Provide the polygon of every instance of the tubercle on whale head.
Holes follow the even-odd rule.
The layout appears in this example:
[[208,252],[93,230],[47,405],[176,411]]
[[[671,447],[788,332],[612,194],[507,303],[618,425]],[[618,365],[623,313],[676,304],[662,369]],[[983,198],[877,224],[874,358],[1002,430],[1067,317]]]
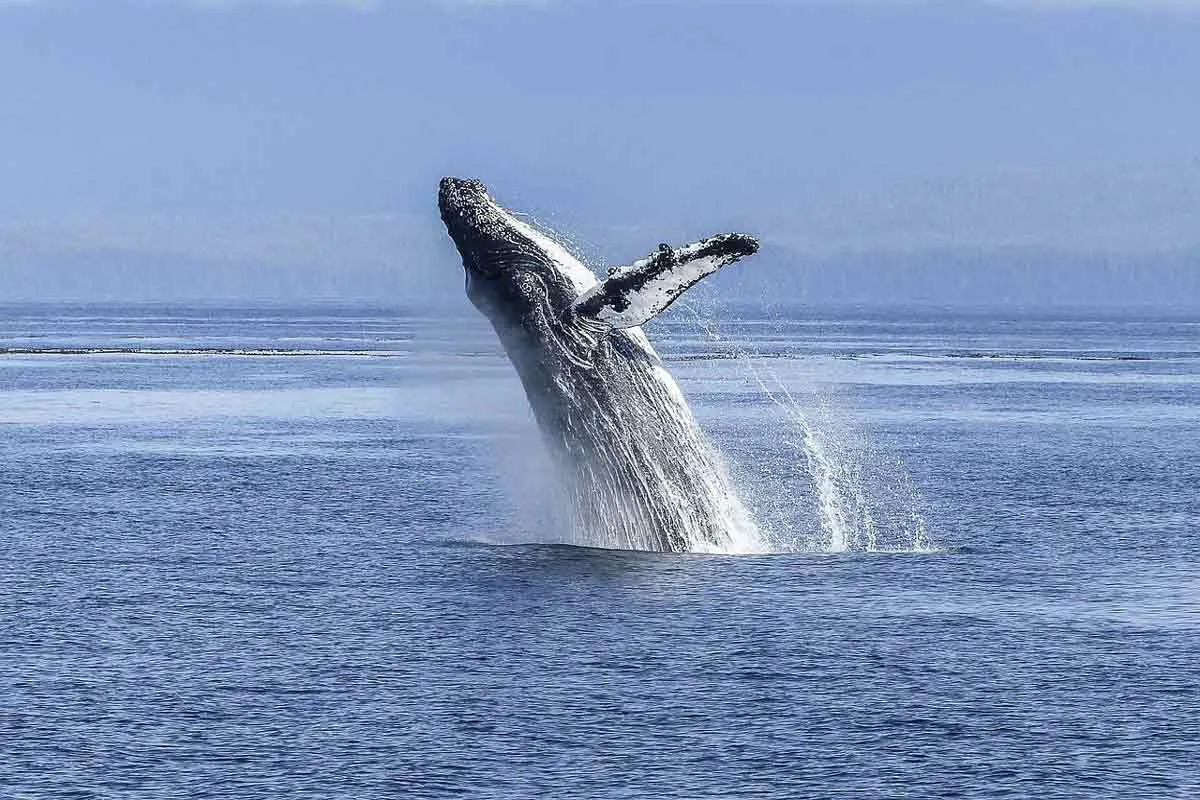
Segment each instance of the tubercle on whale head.
[[495,259],[488,257],[504,232],[500,209],[488,193],[485,185],[480,180],[445,177],[440,181],[438,203],[441,217],[463,260],[464,267],[471,273],[487,278],[499,277],[499,269]]
[[491,279],[508,276],[515,272],[545,272],[554,261],[532,228],[497,203],[480,180],[449,178],[442,178],[439,190],[439,209],[444,223],[461,256],[468,273]]
[[444,220],[448,214],[459,213],[470,206],[491,201],[485,185],[479,179],[447,177],[443,177],[439,185],[439,206]]
[[491,195],[480,180],[448,177],[441,180],[439,188],[439,208],[442,219],[461,256],[466,273],[466,291],[471,302],[495,322],[506,324],[536,324],[536,320],[556,317],[560,312],[568,308],[578,295],[557,243],[505,209]]

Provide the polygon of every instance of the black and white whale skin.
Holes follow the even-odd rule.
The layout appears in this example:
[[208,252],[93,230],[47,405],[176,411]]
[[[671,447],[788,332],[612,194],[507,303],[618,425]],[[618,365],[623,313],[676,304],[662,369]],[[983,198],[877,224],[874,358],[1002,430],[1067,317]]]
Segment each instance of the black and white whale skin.
[[648,258],[614,270],[601,281],[563,246],[497,204],[480,181],[445,177],[440,184],[439,205],[442,218],[463,260],[469,300],[489,319],[519,376],[547,447],[561,477],[578,535],[589,544],[614,548],[666,551],[755,551],[763,548],[755,523],[735,491],[723,461],[699,429],[680,390],[639,327],[671,304],[684,290],[720,268],[757,251],[758,242],[745,234],[726,234],[678,249],[663,245]]

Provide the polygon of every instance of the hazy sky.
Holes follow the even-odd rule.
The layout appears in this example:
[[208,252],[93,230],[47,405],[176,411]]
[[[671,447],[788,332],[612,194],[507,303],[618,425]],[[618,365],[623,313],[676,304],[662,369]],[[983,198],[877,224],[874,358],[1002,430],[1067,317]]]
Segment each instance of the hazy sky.
[[28,287],[49,264],[77,270],[122,255],[263,268],[275,263],[348,270],[410,269],[436,284],[449,256],[433,211],[437,178],[444,174],[481,176],[507,201],[582,236],[584,251],[630,257],[663,239],[747,226],[783,250],[816,253],[1012,246],[1139,254],[1200,248],[1200,0],[1105,2],[723,0],[364,1],[0,0],[0,280]]

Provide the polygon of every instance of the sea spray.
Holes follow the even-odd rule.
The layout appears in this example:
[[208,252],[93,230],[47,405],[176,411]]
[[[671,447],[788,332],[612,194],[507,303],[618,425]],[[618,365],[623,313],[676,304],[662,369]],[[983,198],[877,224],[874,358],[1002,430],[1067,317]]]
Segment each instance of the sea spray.
[[[650,514],[681,522],[674,530],[685,543],[684,552],[734,555],[764,553],[773,550],[736,488],[728,463],[719,449],[703,434],[687,447],[672,448],[656,460],[643,450],[649,443],[626,437],[616,427],[594,438],[608,448],[620,448],[623,457],[650,465],[645,471],[616,474],[592,467],[581,478],[555,461],[553,452],[538,435],[531,415],[495,441],[492,458],[502,495],[507,499],[510,535],[522,542],[571,544],[578,546],[626,550],[655,550],[651,530],[661,521]],[[687,474],[705,497],[714,500],[702,519],[696,514],[696,496],[684,492],[672,474]],[[581,415],[570,420],[572,425],[609,425],[608,420]],[[678,413],[686,415],[682,423],[694,426],[690,411],[681,399]],[[636,408],[622,411],[621,422],[631,425]],[[715,542],[710,531],[718,526],[723,535]]]
[[923,499],[904,464],[896,457],[873,447],[863,432],[852,428],[828,396],[814,386],[804,387],[804,401],[747,345],[724,336],[715,320],[689,303],[683,307],[690,311],[691,320],[707,340],[729,345],[729,353],[771,405],[770,424],[778,424],[784,449],[772,459],[760,453],[754,460],[759,472],[751,477],[752,465],[741,465],[739,476],[746,496],[772,549],[777,551],[872,552],[926,551],[932,548]]

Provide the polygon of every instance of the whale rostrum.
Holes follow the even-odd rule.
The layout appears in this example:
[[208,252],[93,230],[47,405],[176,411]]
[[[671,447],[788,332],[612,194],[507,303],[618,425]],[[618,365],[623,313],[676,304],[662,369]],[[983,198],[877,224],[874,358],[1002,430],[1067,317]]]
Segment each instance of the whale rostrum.
[[438,208],[463,261],[468,299],[489,319],[519,377],[561,483],[578,542],[601,546],[666,551],[739,551],[763,549],[757,527],[734,488],[722,458],[700,430],[680,390],[640,328],[696,282],[758,249],[757,240],[745,234],[724,234],[676,249],[662,244],[655,253],[628,266],[611,269],[601,281],[559,242],[500,206],[478,180],[444,178],[440,186]]

